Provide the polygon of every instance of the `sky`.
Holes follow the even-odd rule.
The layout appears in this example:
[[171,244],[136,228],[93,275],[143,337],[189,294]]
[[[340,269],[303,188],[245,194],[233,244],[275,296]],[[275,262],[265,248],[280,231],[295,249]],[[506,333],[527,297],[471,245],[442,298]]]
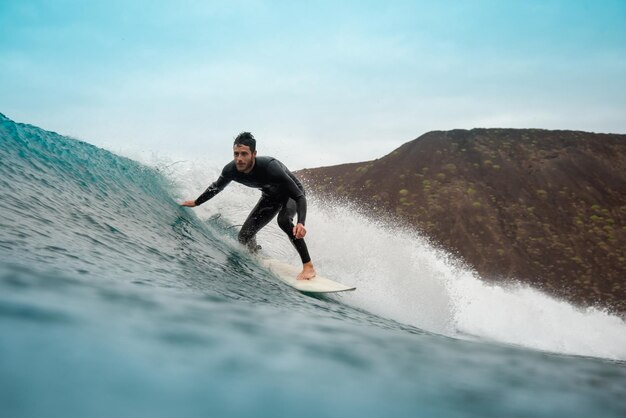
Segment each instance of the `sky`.
[[0,112],[12,119],[83,140],[124,155],[151,154],[174,160],[203,159],[217,162],[231,159],[233,138],[241,131],[250,131],[257,137],[259,154],[276,156],[293,169],[376,159],[428,131],[482,127],[566,129],[626,134],[626,0],[392,1],[264,1],[0,0]]

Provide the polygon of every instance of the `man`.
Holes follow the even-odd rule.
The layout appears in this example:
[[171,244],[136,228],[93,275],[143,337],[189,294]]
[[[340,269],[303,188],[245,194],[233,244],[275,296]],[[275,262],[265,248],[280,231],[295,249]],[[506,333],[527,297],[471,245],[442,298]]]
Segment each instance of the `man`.
[[[221,191],[232,181],[262,190],[262,196],[244,223],[238,236],[239,242],[245,245],[253,252],[257,251],[256,238],[257,232],[265,226],[278,214],[277,220],[280,227],[288,236],[300,256],[303,266],[302,272],[297,276],[297,280],[308,280],[315,277],[316,273],[310,258],[307,247],[303,239],[306,234],[305,222],[307,206],[304,189],[299,180],[279,161],[271,157],[256,157],[256,139],[250,132],[243,132],[236,137],[233,145],[234,159],[224,167],[218,180],[210,185],[197,199],[183,202],[181,206],[192,207],[200,205],[213,197]],[[297,212],[298,222],[294,227],[293,218]]]

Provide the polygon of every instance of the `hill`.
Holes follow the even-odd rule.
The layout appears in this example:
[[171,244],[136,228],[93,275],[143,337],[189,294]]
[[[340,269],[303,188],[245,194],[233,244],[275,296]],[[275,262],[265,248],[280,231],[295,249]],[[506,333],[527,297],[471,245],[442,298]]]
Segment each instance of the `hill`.
[[322,196],[348,199],[361,205],[374,215],[392,216],[416,228],[441,246],[461,257],[485,279],[499,282],[513,279],[528,283],[546,292],[579,304],[609,307],[622,313],[626,310],[626,135],[528,129],[474,129],[430,132],[405,144],[382,158],[372,161],[301,170],[298,174],[311,190]]

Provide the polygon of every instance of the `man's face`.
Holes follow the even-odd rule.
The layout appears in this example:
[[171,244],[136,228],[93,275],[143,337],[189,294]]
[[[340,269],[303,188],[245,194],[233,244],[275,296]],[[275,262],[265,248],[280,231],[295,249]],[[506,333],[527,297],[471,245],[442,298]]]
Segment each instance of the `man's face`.
[[249,146],[245,145],[236,145],[233,147],[234,153],[234,161],[236,165],[237,170],[241,172],[247,173],[251,171],[253,167],[254,163],[254,159],[256,155],[256,151],[251,153]]

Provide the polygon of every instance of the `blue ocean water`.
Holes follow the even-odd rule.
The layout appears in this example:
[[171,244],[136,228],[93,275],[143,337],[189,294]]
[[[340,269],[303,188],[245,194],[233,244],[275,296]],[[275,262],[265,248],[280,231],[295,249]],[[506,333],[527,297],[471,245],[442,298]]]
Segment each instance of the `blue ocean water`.
[[[602,312],[580,310],[558,301],[548,301],[530,289],[485,288],[480,282],[449,275],[436,267],[441,253],[416,254],[421,264],[433,263],[415,287],[407,283],[397,295],[393,290],[394,265],[402,264],[379,247],[367,261],[379,266],[374,279],[359,281],[330,262],[320,264],[359,288],[354,295],[314,297],[298,293],[282,284],[237,245],[233,237],[236,231],[227,216],[202,216],[202,212],[179,208],[180,192],[176,179],[163,172],[83,142],[12,121],[0,114],[0,409],[3,417],[199,417],[250,416],[269,417],[316,416],[483,417],[626,416],[626,327],[621,319]],[[367,250],[356,231],[332,244],[324,236],[324,227],[337,228],[333,216],[318,212],[318,240],[312,237],[312,249],[323,255],[323,247],[348,246],[357,256]],[[385,230],[360,223],[357,231],[366,230],[372,240],[386,241]]]

